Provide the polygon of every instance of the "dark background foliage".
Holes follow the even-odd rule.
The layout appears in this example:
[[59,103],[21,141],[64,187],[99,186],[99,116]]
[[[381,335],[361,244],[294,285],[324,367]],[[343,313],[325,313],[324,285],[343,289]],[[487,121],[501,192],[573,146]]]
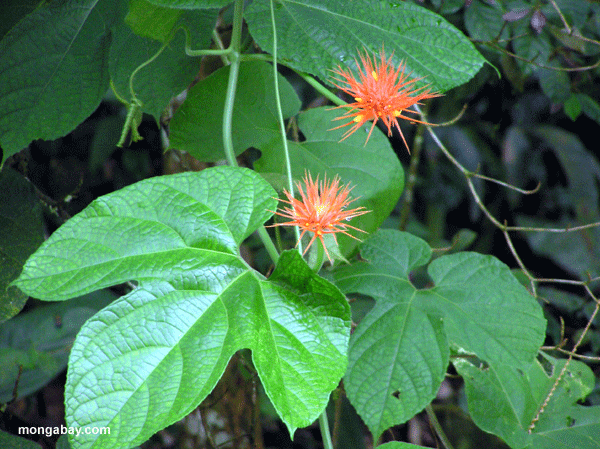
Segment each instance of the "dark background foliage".
[[[485,180],[475,179],[475,186],[489,212],[501,222],[514,226],[565,228],[600,222],[598,204],[600,109],[600,4],[583,0],[537,1],[430,0],[417,3],[445,16],[474,42],[489,63],[469,82],[428,103],[428,120],[434,123],[450,122],[465,105],[464,113],[452,124],[435,129],[451,153],[468,169],[535,193],[524,194]],[[72,133],[54,141],[36,141],[8,160],[3,167],[2,213],[11,208],[14,197],[24,198],[13,171],[28,179],[33,186],[31,192],[44,217],[43,232],[47,235],[97,197],[154,175],[204,169],[208,165],[176,150],[163,151],[170,113],[165,113],[160,123],[145,115],[139,130],[143,139],[121,148],[116,147],[127,112],[109,93],[97,110]],[[496,256],[514,269],[520,268],[503,235],[476,204],[462,174],[442,155],[424,129],[402,124],[407,141],[414,142],[412,155],[408,155],[398,134],[392,137],[393,146],[406,171],[416,174],[416,182],[411,185],[384,226],[405,229],[427,240],[434,247],[472,250]],[[588,321],[594,306],[579,283],[600,275],[600,232],[596,227],[574,232],[511,232],[515,252],[535,277],[566,281],[542,283],[538,291],[549,324],[546,344],[570,348]],[[147,448],[187,447],[185,442],[197,443],[196,427],[202,422],[213,435],[226,431],[235,441],[219,447],[245,447],[251,439],[244,431],[245,400],[261,394],[257,382],[243,383],[255,375],[245,367],[244,355],[235,358],[219,386],[193,416],[159,433],[143,446]],[[62,369],[45,387],[24,395],[15,388],[17,399],[6,398],[0,428],[12,433],[22,425],[61,425],[64,414],[62,391],[66,375]],[[465,402],[460,380],[450,376],[441,389],[435,408],[456,447],[506,447],[498,440],[478,430],[464,412]],[[321,448],[318,428],[299,429],[293,444],[267,403],[263,402],[263,436],[265,448]],[[345,399],[340,397],[337,408],[331,403],[331,417],[342,423],[337,447],[365,447],[370,444],[362,424]],[[437,443],[423,414],[385,434],[384,441],[402,440],[435,447]],[[286,68],[282,70],[302,97],[303,107],[324,104],[324,100]],[[578,352],[596,358],[600,351],[600,335],[597,318]],[[245,250],[257,266],[269,266],[263,253],[253,252],[254,242],[248,241]],[[198,77],[206,76],[220,61],[206,57]],[[48,315],[59,332],[67,309]],[[258,155],[252,148],[239,157],[248,166]],[[600,405],[599,384],[586,403]],[[36,441],[44,447],[54,447],[55,439],[45,438]],[[232,420],[223,426],[211,409]],[[39,302],[28,301],[23,312],[37,309]],[[598,379],[600,372],[597,364],[591,365]],[[598,282],[589,285],[598,294]]]

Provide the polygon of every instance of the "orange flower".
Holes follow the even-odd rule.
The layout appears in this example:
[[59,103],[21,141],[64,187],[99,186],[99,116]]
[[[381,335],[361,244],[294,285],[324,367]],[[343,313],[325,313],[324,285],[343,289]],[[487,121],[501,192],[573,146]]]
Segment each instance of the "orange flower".
[[346,232],[348,228],[362,232],[366,232],[342,222],[369,212],[362,207],[346,211],[345,208],[357,198],[348,200],[348,195],[352,189],[348,186],[340,187],[340,177],[336,176],[328,183],[325,177],[320,183],[318,176],[314,182],[310,174],[305,174],[304,180],[305,190],[300,182],[296,183],[302,200],[295,199],[288,191],[284,190],[287,200],[281,199],[279,200],[291,206],[279,210],[273,213],[291,220],[283,223],[277,223],[271,226],[297,226],[302,230],[300,240],[307,231],[314,234],[304,252],[312,245],[316,238],[320,239],[328,259],[333,262],[326,248],[323,235],[332,233],[337,244],[336,233],[342,233],[354,239],[360,240]]
[[363,69],[355,58],[360,80],[356,80],[350,70],[345,70],[340,67],[332,71],[343,78],[333,78],[338,82],[347,84],[349,88],[334,83],[335,86],[354,98],[355,102],[347,105],[334,108],[350,107],[351,109],[348,113],[334,120],[352,119],[352,121],[332,129],[338,129],[346,126],[353,125],[343,136],[342,141],[361,127],[367,121],[374,120],[364,145],[366,145],[378,120],[381,119],[388,129],[388,136],[392,135],[392,127],[396,126],[410,154],[410,150],[399,126],[398,117],[416,123],[429,124],[403,114],[407,112],[417,114],[408,108],[415,104],[421,105],[420,100],[442,96],[438,92],[432,92],[429,85],[414,89],[411,85],[422,78],[408,80],[410,74],[404,74],[406,64],[401,62],[397,70],[391,64],[392,56],[388,61],[382,47],[380,63],[374,57],[374,65],[366,49],[364,56],[359,53]]

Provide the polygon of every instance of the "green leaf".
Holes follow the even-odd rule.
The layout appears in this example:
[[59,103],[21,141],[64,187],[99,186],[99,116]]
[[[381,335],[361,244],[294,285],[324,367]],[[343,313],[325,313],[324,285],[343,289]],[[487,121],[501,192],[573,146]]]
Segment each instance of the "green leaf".
[[537,360],[526,370],[519,370],[506,366],[477,367],[465,359],[457,358],[452,362],[465,381],[467,398],[469,402],[469,410],[476,424],[485,431],[496,434],[505,440],[512,448],[559,449],[579,448],[584,449],[600,447],[597,437],[600,432],[600,406],[586,407],[575,404],[590,393],[594,384],[594,375],[586,365],[577,361],[571,361],[558,386],[535,425],[530,435],[528,430],[564,366],[565,362],[545,355],[544,366]]
[[[422,7],[406,2],[394,4],[373,0],[349,2],[334,2],[323,0],[282,0],[274,3],[278,36],[278,55],[282,62],[296,69],[316,75],[323,80],[331,80],[331,71],[341,63],[356,69],[354,60],[364,48],[379,55],[383,44],[387,55],[393,55],[393,64],[397,67],[402,59],[406,61],[407,72],[412,72],[415,78],[427,77],[424,82],[430,83],[435,90],[444,91],[465,83],[477,73],[485,61],[465,36],[442,17]],[[265,52],[272,49],[272,33],[269,0],[255,0],[244,14],[252,35]]]
[[270,280],[249,268],[238,252],[240,243],[269,218],[276,205],[273,189],[254,172],[242,168],[218,167],[196,172],[148,179],[96,200],[55,232],[30,259],[17,283],[20,288],[41,299],[61,299],[128,280],[137,280],[138,287],[92,317],[80,331],[71,352],[65,397],[67,421],[72,426],[110,426],[111,435],[88,435],[70,439],[74,448],[127,448],[145,441],[148,437],[192,411],[212,390],[233,354],[241,348],[251,348],[253,361],[266,393],[290,431],[311,424],[322,411],[345,370],[351,316],[346,299],[334,285],[314,274],[296,251],[283,253]]
[[[309,171],[313,177],[327,175],[329,180],[338,173],[344,184],[350,183],[353,187],[352,196],[359,199],[352,204],[352,208],[362,206],[372,212],[352,219],[352,225],[367,232],[374,232],[388,216],[397,203],[404,186],[404,175],[403,170],[386,136],[376,129],[365,147],[365,140],[371,125],[369,123],[340,143],[343,130],[330,130],[340,123],[332,121],[342,113],[326,107],[308,109],[298,116],[298,125],[306,140],[302,142],[288,142],[293,177],[299,181],[304,175],[304,170]],[[255,167],[260,173],[285,175],[286,170],[282,154],[282,143],[278,140],[274,140],[268,144],[258,147],[262,152],[262,157],[255,163]],[[343,253],[347,254],[352,248],[356,247],[356,241],[348,237],[341,235],[339,240]]]
[[509,31],[503,19],[502,5],[495,2],[491,4],[490,3],[475,1],[470,4],[465,10],[464,17],[465,27],[472,39],[483,41],[492,41],[499,38],[504,39],[509,38]]
[[0,39],[1,39],[23,18],[36,9],[40,2],[39,0],[5,0],[0,3],[0,17],[2,17],[2,21],[0,21]]
[[577,98],[580,102],[583,113],[593,120],[600,124],[600,106],[597,101],[596,101],[586,94],[579,93],[575,94]]
[[517,64],[525,75],[530,75],[535,72],[546,70],[538,67],[538,65],[543,65],[547,67],[559,67],[560,65],[554,60],[550,60],[550,56],[554,52],[554,48],[550,41],[550,37],[546,33],[536,34],[534,30],[530,27],[530,22],[527,20],[521,20],[512,23],[512,28],[513,36],[520,36],[512,41],[512,45],[515,53],[521,57],[517,59]]
[[[218,70],[191,88],[185,101],[174,116],[170,124],[170,147],[186,151],[201,161],[215,161],[225,158],[222,139],[222,122],[229,72],[229,66]],[[239,154],[251,146],[260,147],[275,139],[281,139],[273,87],[273,67],[262,61],[243,62],[240,66],[233,115],[233,141],[236,154]],[[292,87],[283,77],[279,75],[279,82],[283,115],[286,119],[298,113],[300,102]]]
[[3,195],[0,204],[0,322],[7,320],[18,313],[23,308],[28,297],[9,284],[16,279],[21,271],[26,260],[39,246],[43,241],[43,221],[41,206],[31,183],[12,169],[5,167],[0,173],[0,191]]
[[125,22],[138,36],[155,39],[165,43],[182,15],[182,11],[158,6],[155,5],[146,0],[129,0],[129,11],[125,18]]
[[[172,97],[182,92],[193,80],[200,70],[201,58],[188,57],[185,52],[185,34],[180,30],[168,45],[154,61],[137,72],[134,78],[133,88],[137,97],[142,103],[142,110],[152,115],[158,120]],[[171,30],[160,29],[156,31],[154,25],[130,10],[128,17],[130,22],[137,21],[133,32],[129,25],[121,22],[115,29],[114,40],[110,50],[109,70],[111,78],[118,93],[126,99],[131,99],[129,84],[131,74],[138,66],[153,57],[161,47],[161,43],[153,39],[142,37],[135,34],[140,30],[155,30],[146,34],[155,33],[153,37],[164,32],[168,34]],[[180,11],[176,21],[169,25],[173,27],[184,25],[193,31],[193,45],[198,48],[203,48],[209,45],[218,10]],[[153,7],[155,12],[159,7]]]
[[30,440],[14,435],[8,433],[0,430],[0,446],[5,449],[40,449],[41,446]]
[[0,42],[0,144],[4,151],[2,162],[9,156],[19,151],[35,139],[52,140],[67,134],[93,112],[100,102],[108,87],[108,55],[111,38],[111,25],[123,14],[120,0],[69,0],[61,2],[45,2],[13,27]]
[[394,441],[393,442],[389,442],[375,447],[378,449],[408,449],[423,448],[423,446],[414,445],[409,443]]
[[220,9],[180,10],[157,6],[146,0],[129,0],[129,11],[124,21],[137,35],[154,39],[166,43],[172,32],[178,32],[178,28],[185,28],[191,39],[189,43],[194,49],[203,48],[208,48],[212,38],[212,33]]
[[[532,231],[526,233],[527,241],[536,254],[548,257],[564,269],[583,280],[587,280],[590,276],[594,277],[600,274],[600,229],[596,227],[572,232],[553,233]],[[517,216],[517,225],[521,227],[567,229],[573,226],[573,220],[568,218],[558,221],[551,221],[524,216]]]
[[571,94],[565,102],[563,106],[566,115],[574,122],[579,116],[581,114],[582,108],[581,102],[577,95],[578,94]]
[[[39,307],[30,312],[22,314],[7,322],[0,325],[0,364],[3,368],[0,374],[0,403],[6,403],[13,399],[13,391],[18,380],[18,397],[24,397],[38,390],[66,368],[70,350],[76,335],[86,320],[103,307],[115,299],[113,295],[105,291],[99,291],[71,301]],[[19,365],[23,367],[19,377]]]
[[431,263],[428,270],[436,286],[421,290],[416,289],[409,280],[411,271],[427,263],[431,254],[429,246],[419,238],[393,230],[382,230],[372,236],[361,245],[361,256],[365,261],[336,269],[333,274],[336,284],[346,293],[358,293],[376,298],[376,305],[359,324],[352,336],[349,349],[349,366],[344,381],[349,399],[377,439],[387,428],[406,421],[426,406],[435,396],[444,377],[449,355],[449,345],[464,352],[472,353],[494,366],[528,366],[543,342],[545,323],[540,306],[515,279],[508,268],[495,258],[474,253],[462,253],[440,257]]
[[[583,221],[595,221],[600,215],[598,203],[600,195],[597,184],[600,179],[600,165],[592,153],[583,144],[577,135],[557,127],[540,125],[532,130],[533,134],[542,139],[554,151],[564,170],[568,181],[568,190],[579,219]],[[587,167],[583,171],[581,167]]]
[[549,97],[552,102],[559,103],[564,103],[570,96],[570,82],[569,77],[566,72],[562,71],[539,68],[536,72],[538,76],[541,88],[545,95]]
[[231,0],[147,0],[153,4],[169,8],[182,9],[200,9],[215,8],[225,6],[232,2]]

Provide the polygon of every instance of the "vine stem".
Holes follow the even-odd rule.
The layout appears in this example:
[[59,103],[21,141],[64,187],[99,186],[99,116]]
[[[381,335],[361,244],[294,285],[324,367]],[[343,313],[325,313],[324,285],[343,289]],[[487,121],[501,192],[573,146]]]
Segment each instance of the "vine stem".
[[[277,32],[273,1],[274,0],[270,0],[270,7],[271,21],[273,36],[273,49],[272,47],[274,86],[276,106],[282,141],[288,186],[288,190],[291,196],[294,197],[294,185],[291,167],[291,163],[287,141],[287,135],[284,122],[279,89],[277,63]],[[294,231],[297,242],[298,242],[297,247],[301,255],[303,253],[302,244],[300,237],[300,232],[298,226],[294,226]]]
[[327,414],[325,409],[321,414],[319,418],[319,424],[323,442],[324,449],[334,449],[331,438]]
[[441,441],[443,446],[447,449],[453,449],[453,447],[446,435],[433,410],[431,404],[428,404],[425,409],[430,423],[434,429],[437,435]]
[[233,28],[229,50],[230,69],[223,116],[223,129],[222,127],[224,151],[229,165],[234,166],[238,166],[233,145],[232,131],[233,113],[240,63],[240,56],[239,52],[241,43],[241,32],[243,21],[243,0],[236,0],[234,8]]
[[[284,155],[288,181],[288,188],[291,195],[294,196],[294,188],[291,167],[291,162],[287,142],[287,138],[281,105],[278,80],[277,59],[277,34],[273,0],[270,0],[270,8],[273,36],[273,48],[272,52],[273,60],[273,69],[275,96],[278,118],[283,145]],[[325,449],[333,449],[333,445],[330,433],[327,415],[326,407],[319,417],[319,422],[323,443]],[[298,226],[294,226],[294,231],[296,236],[298,252],[303,253],[299,230]],[[315,262],[315,266],[311,267],[317,272],[323,264],[323,254],[318,254]],[[316,246],[322,250],[321,245]]]
[[[233,145],[232,131],[233,125],[233,111],[241,59],[240,57],[241,37],[243,21],[243,14],[244,0],[236,0],[234,7],[234,14],[232,35],[230,46],[226,51],[230,64],[230,70],[226,94],[225,104],[223,116],[223,122],[222,135],[225,155],[229,165],[234,167],[238,166]],[[278,262],[279,255],[269,235],[264,226],[261,226],[258,230],[258,235],[274,264]]]

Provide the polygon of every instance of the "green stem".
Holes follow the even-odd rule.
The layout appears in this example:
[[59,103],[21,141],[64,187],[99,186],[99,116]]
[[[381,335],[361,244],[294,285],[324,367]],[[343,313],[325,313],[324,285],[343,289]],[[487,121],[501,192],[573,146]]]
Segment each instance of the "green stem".
[[173,32],[159,49],[152,57],[141,64],[131,73],[129,80],[129,86],[130,92],[132,99],[138,101],[133,87],[133,82],[134,78],[139,71],[157,59],[171,41],[174,34]]
[[231,62],[224,109],[223,118],[223,139],[224,151],[229,165],[233,166],[237,166],[237,162],[233,145],[232,131],[233,113],[234,104],[240,64],[239,51],[241,43],[241,30],[243,22],[243,0],[235,0],[234,15],[232,36],[230,46],[228,50],[230,50],[229,58]]
[[[291,167],[291,163],[287,141],[287,137],[282,110],[279,88],[277,64],[277,30],[274,11],[273,0],[270,0],[270,8],[273,36],[273,47],[272,51],[273,61],[273,67],[274,85],[276,105],[283,146],[284,158],[288,183],[288,190],[291,196],[294,196],[294,185]],[[301,255],[303,252],[302,247],[302,243],[300,239],[300,232],[298,226],[294,226],[294,231],[297,242],[298,242],[297,247]]]
[[210,55],[213,56],[221,56],[221,57],[229,55],[233,50],[231,46],[226,49],[223,46],[217,33],[213,29],[213,37],[219,49],[205,49],[195,50],[191,48],[191,38],[190,33],[187,27],[182,27],[185,34],[185,49],[186,55],[193,57],[206,56]]
[[434,429],[442,444],[445,449],[453,449],[453,447],[446,435],[435,414],[431,405],[432,404],[428,404],[425,409],[429,419],[430,423]]
[[278,252],[265,227],[261,226],[258,230],[259,236],[264,245],[266,250],[274,264],[278,264],[277,263],[279,256]]
[[233,110],[236,90],[239,72],[240,61],[236,54],[237,53],[232,53],[228,84],[226,94],[225,105],[223,117],[223,129],[222,127],[224,151],[229,165],[234,166],[238,166],[234,149],[232,135]]
[[297,72],[304,80],[322,95],[328,99],[332,102],[337,105],[346,105],[347,103],[338,97],[332,92],[324,86],[313,77],[310,75],[301,72]]
[[318,273],[323,265],[325,261],[325,250],[323,244],[319,241],[315,241],[310,251],[308,263],[309,267],[316,273]]
[[[243,21],[243,10],[244,0],[236,0],[234,8],[234,16],[232,36],[230,47],[226,50],[231,62],[224,109],[223,120],[223,142],[225,154],[229,165],[234,166],[238,166],[235,154],[232,137],[233,119],[233,111],[240,64],[241,60],[240,57],[241,33]],[[261,226],[258,230],[258,234],[274,264],[276,264],[279,257],[278,253],[264,226]]]
[[324,449],[333,449],[333,446],[330,433],[327,415],[326,408],[319,417],[319,424],[323,442]]

